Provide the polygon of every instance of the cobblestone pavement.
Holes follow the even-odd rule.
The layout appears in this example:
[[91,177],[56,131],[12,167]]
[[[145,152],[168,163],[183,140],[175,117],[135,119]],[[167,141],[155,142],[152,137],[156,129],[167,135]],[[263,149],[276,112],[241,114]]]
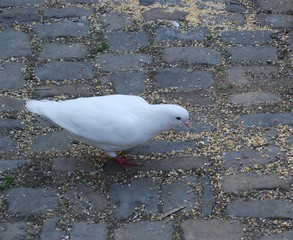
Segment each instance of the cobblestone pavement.
[[[0,239],[88,239],[112,240],[127,239],[186,239],[209,240],[234,239],[263,240],[293,239],[292,169],[293,143],[293,81],[292,77],[293,37],[293,0],[252,0],[128,0],[0,0],[0,197]],[[33,115],[23,108],[27,99],[66,99],[84,96],[105,95],[114,93],[141,95],[151,103],[176,103],[186,107],[192,114],[193,127],[189,129],[182,127],[161,135],[148,144],[123,152],[145,165],[124,171],[101,151],[83,144],[48,120]]]

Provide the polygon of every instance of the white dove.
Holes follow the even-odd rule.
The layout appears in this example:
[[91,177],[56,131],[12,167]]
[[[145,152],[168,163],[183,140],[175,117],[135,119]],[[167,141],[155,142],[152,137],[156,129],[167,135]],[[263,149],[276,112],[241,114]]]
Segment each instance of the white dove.
[[36,100],[29,100],[26,104],[26,108],[33,113],[45,116],[63,128],[80,137],[82,141],[105,151],[108,155],[112,157],[125,169],[123,165],[138,165],[129,161],[129,159],[121,158],[117,157],[116,151],[128,149],[144,143],[150,140],[161,132],[182,124],[190,126],[188,110],[180,106],[169,104],[163,104],[151,105],[142,98],[137,96],[123,95],[110,95],[106,96],[102,96],[60,101]]

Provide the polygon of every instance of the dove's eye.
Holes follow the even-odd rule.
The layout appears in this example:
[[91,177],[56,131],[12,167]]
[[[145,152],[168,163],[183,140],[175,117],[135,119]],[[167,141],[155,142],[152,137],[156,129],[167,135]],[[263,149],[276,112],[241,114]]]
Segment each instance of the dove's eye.
[[177,120],[181,120],[181,117],[176,117]]

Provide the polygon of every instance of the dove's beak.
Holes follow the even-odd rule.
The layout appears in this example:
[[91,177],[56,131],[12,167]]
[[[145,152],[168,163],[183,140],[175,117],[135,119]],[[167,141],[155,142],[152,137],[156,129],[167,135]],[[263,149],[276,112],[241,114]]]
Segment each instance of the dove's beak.
[[188,120],[184,122],[183,122],[185,126],[190,127],[192,127],[192,123]]

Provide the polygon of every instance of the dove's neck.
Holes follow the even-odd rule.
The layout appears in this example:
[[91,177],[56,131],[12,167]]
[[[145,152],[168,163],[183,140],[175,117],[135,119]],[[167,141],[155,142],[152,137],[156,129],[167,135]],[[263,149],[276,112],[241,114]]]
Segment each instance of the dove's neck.
[[171,115],[173,105],[161,104],[163,105],[151,105],[151,110],[148,114],[150,115],[145,117],[148,119],[146,119],[152,127],[152,129],[156,132],[161,132],[166,130],[170,130],[171,128],[175,127],[174,122],[173,120],[172,122],[172,113]]

